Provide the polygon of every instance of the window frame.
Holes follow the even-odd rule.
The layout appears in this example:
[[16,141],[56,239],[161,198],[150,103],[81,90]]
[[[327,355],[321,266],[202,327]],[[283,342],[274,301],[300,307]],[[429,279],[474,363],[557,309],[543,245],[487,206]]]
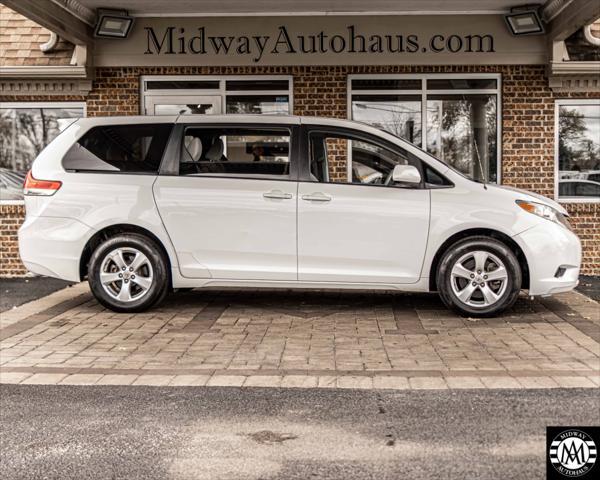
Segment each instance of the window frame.
[[[43,109],[45,108],[49,109],[56,108],[54,109],[65,108],[82,108],[83,115],[79,118],[87,118],[87,102],[83,101],[40,101],[42,102],[35,101],[31,102],[25,101],[18,101],[14,102],[0,102],[0,109],[34,109],[39,108]],[[24,205],[26,199],[20,200],[6,200],[0,199],[0,205]]]
[[[433,73],[411,74],[352,74],[347,77],[347,118],[353,121],[352,108],[352,95],[417,95],[421,97],[421,145],[415,145],[427,152],[427,100],[428,94],[435,95],[454,94],[467,96],[471,94],[491,94],[496,95],[496,143],[497,147],[496,158],[496,184],[502,184],[502,172],[501,168],[502,150],[502,73],[455,73],[449,74],[439,73]],[[427,89],[427,81],[433,79],[493,79],[497,81],[496,88],[490,89]],[[375,80],[373,79],[386,80],[420,80],[422,88],[418,89],[361,90],[352,90],[352,80]],[[351,179],[351,157],[348,166],[348,174]]]
[[[294,106],[293,99],[293,75],[142,75],[140,78],[140,114],[145,115],[146,105],[146,98],[154,96],[184,96],[221,95],[221,110],[222,114],[226,114],[227,102],[227,96],[283,95],[288,95],[289,115],[293,115]],[[288,80],[288,90],[226,90],[226,81],[235,81],[237,80],[254,80],[258,81],[263,80]],[[162,81],[218,81],[220,86],[216,89],[160,89],[146,90],[146,82],[151,81]]]
[[[165,151],[158,175],[165,176],[173,176],[183,178],[216,178],[236,180],[286,181],[297,182],[299,175],[299,155],[301,146],[300,133],[300,125],[294,124],[230,122],[204,122],[200,123],[188,122],[181,122],[175,124]],[[220,175],[216,174],[194,175],[180,175],[179,171],[185,131],[189,128],[216,129],[221,128],[236,128],[254,130],[288,131],[290,140],[289,153],[289,175],[254,176],[250,174]]]
[[591,204],[600,203],[600,198],[590,197],[560,197],[559,186],[560,175],[559,162],[559,144],[560,138],[559,124],[560,106],[578,105],[596,105],[600,107],[600,99],[572,99],[564,98],[555,100],[554,123],[554,199],[560,203],[587,203]]

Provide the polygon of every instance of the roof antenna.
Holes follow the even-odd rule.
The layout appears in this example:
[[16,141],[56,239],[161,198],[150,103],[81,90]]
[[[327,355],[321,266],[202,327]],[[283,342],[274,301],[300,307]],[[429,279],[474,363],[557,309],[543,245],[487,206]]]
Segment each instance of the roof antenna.
[[[472,139],[480,171],[482,179],[482,184],[484,189],[487,190],[487,186],[486,183],[487,183],[485,171],[484,171],[483,167],[479,150],[475,136],[474,134]],[[463,100],[466,104],[466,98],[464,94],[462,94]]]
[[482,177],[482,183],[485,190],[487,190],[487,184],[486,175],[482,164],[478,146],[475,137],[473,137],[473,142],[478,162],[480,170]]

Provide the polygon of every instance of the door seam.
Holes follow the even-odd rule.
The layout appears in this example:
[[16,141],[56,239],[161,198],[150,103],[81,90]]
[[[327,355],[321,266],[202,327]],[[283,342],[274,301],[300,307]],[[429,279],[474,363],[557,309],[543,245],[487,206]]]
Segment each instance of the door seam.
[[299,183],[301,182],[296,182],[296,239],[296,281],[299,282]]

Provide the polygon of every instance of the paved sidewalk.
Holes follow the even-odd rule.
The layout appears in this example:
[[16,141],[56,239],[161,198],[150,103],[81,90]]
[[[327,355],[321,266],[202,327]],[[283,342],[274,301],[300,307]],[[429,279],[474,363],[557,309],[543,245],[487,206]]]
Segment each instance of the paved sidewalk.
[[498,319],[464,319],[446,310],[436,295],[361,292],[197,291],[171,295],[161,308],[137,315],[116,314],[103,308],[93,299],[86,284],[81,284],[2,314],[0,325],[0,382],[32,384],[179,385],[419,389],[596,387],[600,385],[600,304],[576,292],[535,300],[522,297],[511,311]]

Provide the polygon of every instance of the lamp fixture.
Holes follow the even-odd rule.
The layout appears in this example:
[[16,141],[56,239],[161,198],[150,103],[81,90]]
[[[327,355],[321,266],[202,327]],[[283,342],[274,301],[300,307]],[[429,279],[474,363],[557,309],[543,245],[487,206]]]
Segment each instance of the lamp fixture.
[[539,5],[524,5],[524,6],[511,7],[510,13],[504,15],[504,18],[508,27],[512,34],[516,36],[544,34],[545,30],[541,19],[538,13]]
[[98,9],[98,18],[94,33],[95,37],[108,38],[127,38],[133,24],[133,17],[130,16],[126,10],[118,10]]

